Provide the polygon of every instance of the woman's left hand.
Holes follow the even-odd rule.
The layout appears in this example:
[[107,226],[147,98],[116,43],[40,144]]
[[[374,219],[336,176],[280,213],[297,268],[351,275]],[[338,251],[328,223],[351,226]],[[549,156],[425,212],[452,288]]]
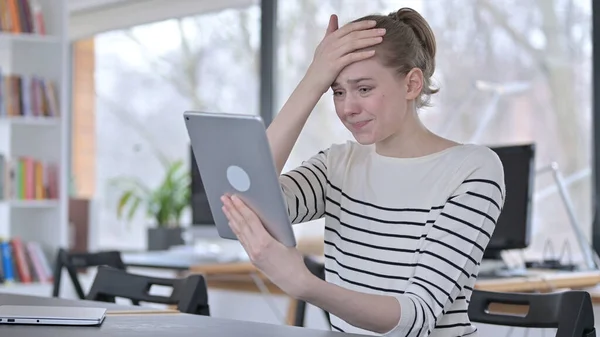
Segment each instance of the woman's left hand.
[[238,197],[226,195],[220,198],[224,205],[222,209],[228,220],[230,226],[248,255],[252,263],[268,278],[283,291],[293,297],[300,297],[307,287],[307,283],[313,275],[308,270],[301,255],[296,248],[285,246],[276,240],[268,233],[259,217]]

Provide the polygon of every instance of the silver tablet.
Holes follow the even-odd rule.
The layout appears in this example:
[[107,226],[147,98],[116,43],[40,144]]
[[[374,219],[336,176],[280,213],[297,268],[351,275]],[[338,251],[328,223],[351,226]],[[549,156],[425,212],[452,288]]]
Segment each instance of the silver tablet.
[[203,112],[185,111],[184,118],[189,135],[193,152],[208,200],[217,231],[222,238],[237,239],[232,231],[222,210],[221,196],[227,193],[238,195],[261,219],[268,232],[277,240],[289,248],[296,245],[296,241],[275,167],[264,124],[260,116]]
[[21,305],[0,305],[0,324],[28,324],[51,325],[86,325],[93,326],[100,325],[105,318],[106,312],[106,308],[57,306],[43,306]]

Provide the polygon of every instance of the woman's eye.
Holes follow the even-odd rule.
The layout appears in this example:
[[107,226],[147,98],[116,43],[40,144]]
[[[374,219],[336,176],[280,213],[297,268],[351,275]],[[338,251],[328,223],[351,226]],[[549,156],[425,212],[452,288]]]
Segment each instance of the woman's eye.
[[340,96],[344,93],[341,91],[334,91],[333,94],[335,96]]
[[359,91],[362,93],[366,93],[370,91],[371,89],[372,88],[364,87],[363,88],[359,88]]

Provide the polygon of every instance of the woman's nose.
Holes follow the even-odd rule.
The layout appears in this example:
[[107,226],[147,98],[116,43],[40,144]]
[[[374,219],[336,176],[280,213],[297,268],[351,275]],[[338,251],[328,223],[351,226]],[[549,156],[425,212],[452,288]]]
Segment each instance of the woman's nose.
[[360,111],[360,105],[357,99],[352,95],[346,95],[345,99],[344,100],[344,107],[343,111],[345,115],[349,115],[359,113]]

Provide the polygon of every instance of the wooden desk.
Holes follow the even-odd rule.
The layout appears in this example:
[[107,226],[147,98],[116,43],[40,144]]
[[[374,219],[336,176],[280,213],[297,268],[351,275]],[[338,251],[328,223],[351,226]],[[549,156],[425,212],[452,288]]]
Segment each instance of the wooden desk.
[[[261,289],[257,286],[257,282],[262,283],[270,294],[285,295],[278,287],[273,284],[248,261],[221,263],[196,256],[189,256],[174,252],[163,252],[123,253],[123,258],[126,265],[133,267],[145,267],[175,270],[182,273],[204,274],[209,288],[222,290],[261,293]],[[554,273],[544,273],[536,276],[480,280],[476,285],[476,289],[505,292],[531,292],[535,291],[544,292],[555,291],[561,289],[587,289],[596,287],[600,282],[600,271],[596,272]],[[299,239],[297,247],[303,255],[323,257],[323,237],[318,237]],[[292,326],[295,320],[296,301],[292,299],[286,314],[286,323]],[[600,287],[590,292],[595,303],[600,303]]]
[[[600,271],[591,272],[547,273],[524,277],[479,280],[474,288],[481,290],[504,292],[549,292],[564,289],[587,289],[595,287],[600,284]],[[254,281],[253,275],[263,282],[271,294],[286,295],[265,277],[249,262],[236,263],[212,265],[198,265],[190,267],[190,273],[197,273],[205,276],[209,288],[232,291],[255,292],[261,292]],[[286,315],[286,324],[294,325],[297,301],[291,298]],[[590,291],[594,303],[600,303],[600,288],[596,288],[594,292]]]
[[[171,270],[178,272],[186,272],[191,268],[197,266],[203,266],[203,270],[212,273],[218,273],[222,272],[229,274],[237,268],[243,268],[238,271],[244,272],[244,268],[249,264],[248,259],[241,257],[235,261],[231,260],[224,262],[211,254],[211,256],[204,256],[195,254],[192,250],[176,251],[178,250],[165,250],[161,251],[150,251],[124,252],[120,255],[126,267],[132,267]],[[297,243],[297,248],[302,254],[310,256],[323,256],[324,252],[323,236],[318,236],[299,239]]]
[[526,277],[505,278],[484,280],[480,280],[476,283],[475,288],[482,290],[502,292],[549,292],[561,289],[585,289],[597,286],[600,282],[600,271],[570,272],[559,273],[549,272],[546,274],[542,273]]
[[[205,316],[185,314],[160,313],[152,309],[145,311],[139,311],[140,307],[116,305],[108,303],[29,296],[0,294],[0,303],[7,304],[3,300],[7,300],[10,304],[96,306],[125,310],[120,315],[108,314],[101,326],[97,327],[65,326],[19,325],[0,324],[0,336],[22,337],[37,336],[58,337],[103,336],[126,337],[148,337],[161,336],[179,337],[196,335],[222,337],[261,337],[278,336],[301,337],[340,337],[344,336],[359,337],[359,335],[344,334],[332,331],[318,330],[236,320],[214,318]],[[126,312],[127,307],[136,312]]]
[[127,267],[133,267],[157,269],[171,270],[179,272],[188,270],[191,266],[204,264],[213,265],[218,265],[219,261],[192,254],[188,254],[166,250],[164,251],[148,251],[136,252],[122,253],[122,260]]

